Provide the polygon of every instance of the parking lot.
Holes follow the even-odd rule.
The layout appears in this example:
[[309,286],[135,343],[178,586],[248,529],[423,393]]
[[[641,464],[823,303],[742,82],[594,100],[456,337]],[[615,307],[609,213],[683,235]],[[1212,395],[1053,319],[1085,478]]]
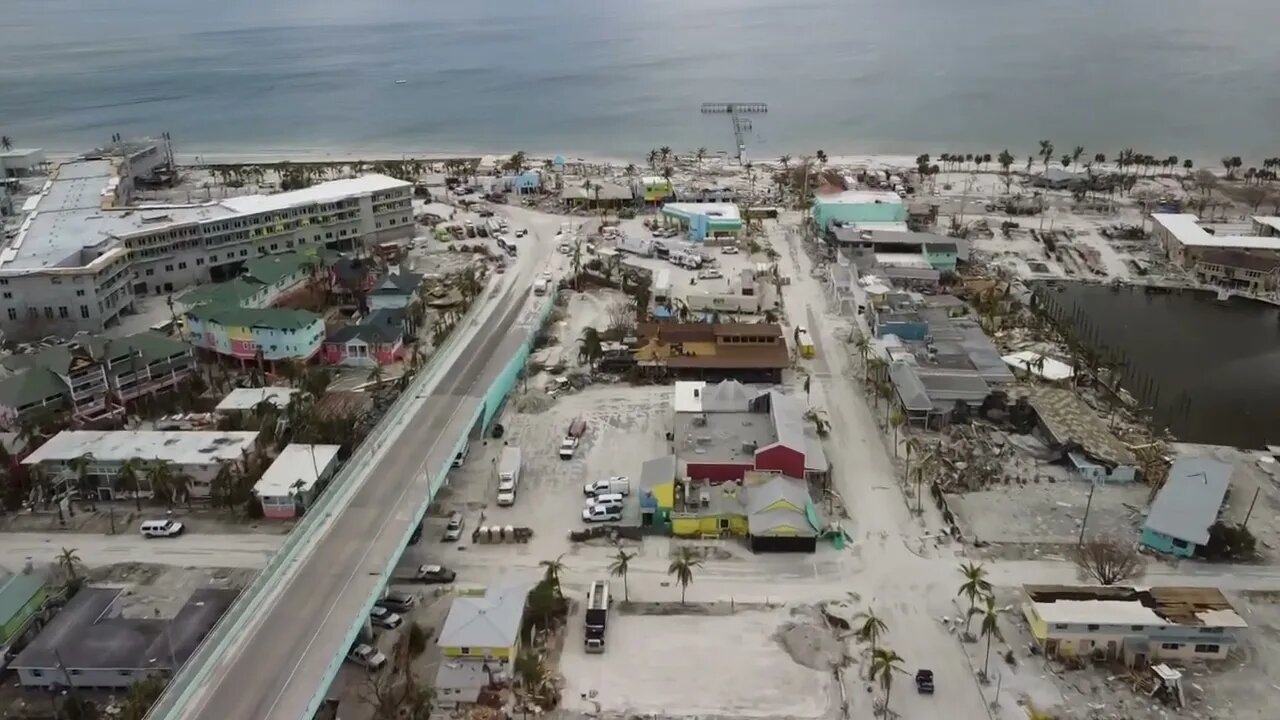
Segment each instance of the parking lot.
[[585,654],[582,616],[571,617],[560,666],[567,682],[562,702],[566,710],[592,714],[629,715],[811,718],[826,716],[838,703],[831,674],[804,666],[790,656],[777,637],[791,618],[786,609],[748,609],[722,615],[635,615],[624,611],[610,613],[605,654]]
[[[635,491],[642,462],[669,451],[665,437],[670,415],[670,387],[636,387],[600,385],[563,395],[537,413],[509,411],[503,415],[504,437],[474,442],[462,468],[454,469],[425,523],[424,541],[407,552],[401,570],[408,571],[416,562],[448,562],[460,552],[490,552],[552,558],[568,550],[568,531],[585,526],[581,516],[584,505],[584,483],[618,474],[630,477],[633,491],[624,503],[624,518],[634,523],[638,518],[638,502]],[[504,446],[517,445],[522,451],[522,468],[516,501],[511,507],[497,507],[497,465]],[[527,527],[533,530],[531,542],[498,549],[472,544],[472,530],[481,525]],[[586,431],[572,460],[562,460],[558,454],[559,444],[571,422],[578,417],[586,421]],[[440,542],[449,512],[462,511],[465,525],[462,541],[455,545]],[[519,406],[519,391],[508,407]]]

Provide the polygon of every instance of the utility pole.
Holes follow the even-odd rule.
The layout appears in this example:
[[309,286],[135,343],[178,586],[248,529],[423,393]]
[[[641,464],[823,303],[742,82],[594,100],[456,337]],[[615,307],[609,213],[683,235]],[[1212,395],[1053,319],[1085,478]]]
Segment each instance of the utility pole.
[[1252,513],[1260,492],[1260,487],[1257,487],[1254,494],[1245,517],[1241,525],[1242,529],[1246,527]]
[[1081,525],[1078,542],[1079,547],[1083,545],[1083,542],[1092,500],[1094,492],[1097,486],[1097,481],[1091,481],[1090,492],[1088,496],[1085,512]]

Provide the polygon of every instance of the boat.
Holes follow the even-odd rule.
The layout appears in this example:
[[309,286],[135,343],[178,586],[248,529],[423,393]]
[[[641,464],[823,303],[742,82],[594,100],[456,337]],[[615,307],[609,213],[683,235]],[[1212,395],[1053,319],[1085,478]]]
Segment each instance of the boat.
[[393,82],[398,85],[402,85],[407,83],[407,80],[402,79],[398,79]]
[[1219,289],[1217,292],[1217,301],[1227,301],[1231,296],[1230,290],[1226,289]]

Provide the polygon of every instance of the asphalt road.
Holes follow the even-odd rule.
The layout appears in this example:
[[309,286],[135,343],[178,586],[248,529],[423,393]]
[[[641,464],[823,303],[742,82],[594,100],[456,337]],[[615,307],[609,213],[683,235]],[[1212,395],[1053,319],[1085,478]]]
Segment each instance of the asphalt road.
[[[221,655],[212,661],[208,677],[181,708],[157,706],[148,717],[190,720],[296,720],[303,718],[331,662],[346,651],[346,635],[366,604],[384,582],[382,573],[402,548],[400,543],[430,491],[428,474],[446,466],[457,440],[466,432],[483,395],[522,338],[512,330],[527,316],[526,300],[537,258],[526,257],[487,301],[495,306],[479,315],[476,326],[459,327],[457,331],[469,333],[450,368],[444,371],[423,403],[346,504],[337,506],[337,513],[303,556],[278,579],[279,587]],[[177,696],[161,702],[176,703]]]

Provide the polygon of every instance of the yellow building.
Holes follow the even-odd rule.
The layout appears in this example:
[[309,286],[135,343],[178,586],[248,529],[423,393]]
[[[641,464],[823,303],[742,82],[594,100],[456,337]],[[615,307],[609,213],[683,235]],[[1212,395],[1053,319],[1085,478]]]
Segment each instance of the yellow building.
[[1180,587],[1069,586],[1025,585],[1027,601],[1022,608],[1035,640],[1049,657],[1093,657],[1110,662],[1119,660],[1128,665],[1141,667],[1169,660],[1181,662],[1223,659],[1240,643],[1240,634],[1248,627],[1220,591],[1214,588]]
[[439,636],[438,643],[444,656],[497,662],[508,666],[518,653],[521,623],[529,589],[525,584],[466,591],[454,600]]
[[746,490],[733,481],[717,485],[689,482],[686,495],[686,483],[677,483],[675,487],[675,506],[671,514],[672,534],[681,537],[697,537],[746,536],[747,529]]
[[639,179],[639,190],[642,194],[646,203],[661,203],[675,196],[674,187],[669,180],[661,176],[647,176]]

